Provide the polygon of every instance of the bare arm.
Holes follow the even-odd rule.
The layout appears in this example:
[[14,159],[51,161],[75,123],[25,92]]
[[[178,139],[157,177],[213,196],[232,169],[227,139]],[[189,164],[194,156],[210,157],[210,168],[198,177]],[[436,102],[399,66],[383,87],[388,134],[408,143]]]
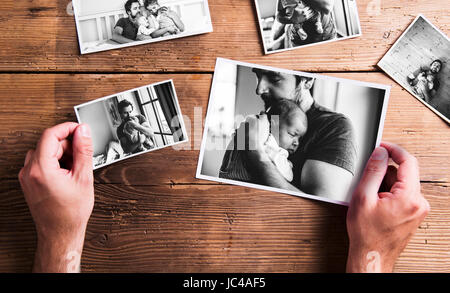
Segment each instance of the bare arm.
[[173,33],[174,33],[175,30],[174,30],[169,27],[170,28],[162,28],[154,31],[151,35],[152,38],[156,38],[160,37],[168,32]]
[[171,11],[170,11],[168,15],[174,22],[178,29],[182,32],[186,29],[185,28],[183,23],[180,18],[175,12]]
[[303,191],[309,194],[311,194],[325,197],[345,200],[354,176],[348,171],[338,166],[325,162],[314,160],[307,160],[302,168],[301,181]]
[[113,40],[121,44],[130,43],[135,41],[122,36],[123,30],[123,28],[121,27],[116,26],[114,29],[112,39]]

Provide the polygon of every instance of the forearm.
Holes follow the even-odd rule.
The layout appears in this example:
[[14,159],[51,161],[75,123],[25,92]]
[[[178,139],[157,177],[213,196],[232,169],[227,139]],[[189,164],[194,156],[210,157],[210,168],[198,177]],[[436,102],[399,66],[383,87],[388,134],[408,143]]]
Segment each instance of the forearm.
[[183,23],[180,18],[176,15],[173,15],[172,19],[177,27],[181,32],[183,32],[185,28]]
[[121,44],[129,43],[135,41],[133,40],[132,40],[122,36],[122,35],[117,34],[113,34],[112,39],[117,42]]
[[154,134],[153,130],[149,127],[143,125],[139,125],[134,128],[139,131],[140,132],[141,132],[147,137],[153,137],[154,135]]
[[151,37],[156,38],[161,36],[167,33],[168,31],[169,33],[169,29],[167,28],[160,28],[162,29],[155,30],[151,35]]
[[353,249],[352,244],[350,244],[349,252],[346,267],[346,273],[392,273],[394,267],[395,261],[390,261],[390,258],[382,257],[378,251],[372,250],[357,249]]
[[33,272],[38,273],[76,273],[80,272],[80,263],[85,235],[85,228],[71,235],[65,235],[59,234],[54,236],[46,235],[38,235],[38,241],[33,268]]

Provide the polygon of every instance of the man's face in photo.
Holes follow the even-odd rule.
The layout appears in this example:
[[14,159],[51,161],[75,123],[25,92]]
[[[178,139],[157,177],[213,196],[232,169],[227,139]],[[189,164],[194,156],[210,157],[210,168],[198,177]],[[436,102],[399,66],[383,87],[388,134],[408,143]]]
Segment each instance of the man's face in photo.
[[135,19],[140,10],[140,5],[138,1],[134,2],[131,5],[130,11],[127,11],[128,15],[132,18]]
[[294,75],[283,73],[266,70],[258,69],[253,70],[257,77],[257,81],[256,94],[260,96],[264,102],[266,111],[273,102],[282,99],[287,99],[294,100],[296,97],[296,79]]
[[158,2],[152,2],[154,3],[150,3],[146,8],[151,13],[154,15],[156,15],[159,8],[160,8],[160,4],[159,6]]
[[133,107],[130,105],[126,107],[121,110],[120,115],[123,121],[125,121],[129,120],[132,116]]
[[430,66],[430,70],[434,73],[436,73],[440,72],[441,68],[441,64],[438,62],[437,61],[433,62]]

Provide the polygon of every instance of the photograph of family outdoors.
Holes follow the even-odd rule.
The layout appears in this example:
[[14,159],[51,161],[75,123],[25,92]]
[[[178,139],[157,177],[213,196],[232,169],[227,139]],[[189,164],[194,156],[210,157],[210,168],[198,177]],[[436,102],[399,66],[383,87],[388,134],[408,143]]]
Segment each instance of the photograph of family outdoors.
[[390,87],[381,85],[267,67],[219,58],[216,65],[197,170],[197,178],[291,194],[344,205],[349,203],[353,189],[358,180],[371,153],[380,142],[389,95]]
[[346,39],[356,37],[361,35],[361,30],[356,0],[255,0],[255,4],[257,11],[264,48],[265,54],[280,52],[310,45]]
[[419,100],[443,119],[450,124],[450,66],[448,65],[450,60],[450,41],[448,37],[437,28],[422,15],[419,15],[412,23],[404,33],[380,61],[377,65],[384,71]]
[[94,151],[94,169],[98,168],[147,152],[174,145],[188,140],[180,109],[172,81],[164,82],[142,87],[95,100],[75,107],[75,111],[79,122],[88,124],[91,128]]
[[154,42],[189,36],[203,33],[212,32],[212,27],[207,0],[99,0],[95,1],[87,0],[74,0],[73,5],[77,27],[80,49],[82,54],[96,52]]

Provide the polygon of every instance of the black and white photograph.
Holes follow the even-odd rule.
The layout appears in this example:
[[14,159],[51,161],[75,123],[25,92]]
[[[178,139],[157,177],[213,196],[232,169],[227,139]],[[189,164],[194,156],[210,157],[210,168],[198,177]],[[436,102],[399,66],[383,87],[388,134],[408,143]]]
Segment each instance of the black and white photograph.
[[448,123],[450,124],[450,39],[422,15],[418,15],[412,23],[397,41],[380,61],[377,65],[388,74],[393,79],[420,101]]
[[197,178],[250,187],[299,196],[348,206],[354,187],[358,182],[367,161],[374,149],[380,144],[390,91],[388,86],[275,68],[218,58],[211,91],[197,171]]
[[356,0],[255,0],[255,4],[260,25],[261,35],[264,47],[265,54],[281,52],[307,46],[347,39],[356,37],[361,35],[361,29]]
[[88,124],[91,128],[94,152],[94,170],[134,156],[188,141],[184,123],[173,84],[171,80],[134,89],[95,100],[75,107],[75,112],[79,123]]
[[81,55],[84,54],[156,42],[189,36],[212,32],[212,24],[207,0],[80,0],[74,0],[73,5]]

